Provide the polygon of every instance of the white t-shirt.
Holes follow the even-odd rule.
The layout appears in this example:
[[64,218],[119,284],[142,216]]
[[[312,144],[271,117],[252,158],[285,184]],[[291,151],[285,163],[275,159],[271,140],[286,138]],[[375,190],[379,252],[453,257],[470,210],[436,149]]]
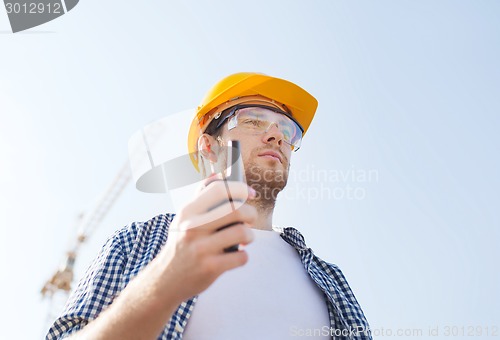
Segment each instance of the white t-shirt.
[[183,335],[183,339],[194,339],[198,340],[209,339],[225,340],[242,339],[283,339],[296,338],[297,334],[315,331],[321,334],[320,330],[331,326],[325,297],[307,273],[296,250],[284,241],[276,231],[254,230],[255,240],[245,248],[250,258],[247,264],[223,274],[205,291],[200,294]]

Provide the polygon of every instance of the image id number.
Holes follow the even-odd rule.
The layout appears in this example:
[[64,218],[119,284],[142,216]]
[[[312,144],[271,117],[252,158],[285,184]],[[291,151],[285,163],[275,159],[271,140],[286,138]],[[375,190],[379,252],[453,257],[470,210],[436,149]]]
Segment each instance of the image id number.
[[45,13],[62,14],[61,10],[62,8],[60,3],[55,3],[51,4],[51,3],[46,4],[42,3],[22,3],[24,4],[16,3],[6,3],[5,6],[8,14],[12,13],[17,14],[21,13],[24,14],[40,14]]
[[444,336],[479,336],[477,337],[484,336],[499,336],[498,326],[490,326],[492,327],[484,326],[444,326]]

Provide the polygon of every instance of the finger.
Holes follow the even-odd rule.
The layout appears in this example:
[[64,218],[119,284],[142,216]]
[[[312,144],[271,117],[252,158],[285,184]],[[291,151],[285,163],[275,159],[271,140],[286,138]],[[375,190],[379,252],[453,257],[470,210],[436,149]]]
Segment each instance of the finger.
[[232,246],[241,244],[246,245],[250,243],[254,240],[254,234],[252,230],[248,224],[235,224],[216,232],[206,238],[201,242],[205,243],[204,247],[206,247],[207,252],[212,254],[223,253],[224,249]]
[[208,177],[204,179],[196,192],[196,197],[202,191],[211,183],[218,180],[223,180],[223,177],[221,173],[216,173],[212,174]]
[[207,187],[210,183],[215,182],[213,181],[223,180],[223,178],[222,173],[213,173],[208,177],[204,179],[202,183],[203,187]]
[[212,260],[214,262],[214,266],[219,270],[219,275],[226,271],[242,266],[248,262],[248,255],[246,251],[242,250],[236,252],[224,253],[215,256]]
[[218,205],[230,200],[245,202],[247,199],[255,197],[255,191],[244,183],[232,181],[224,182],[226,181],[212,181],[205,189],[201,191],[195,199],[186,205],[185,210],[190,215],[202,214]]
[[247,204],[244,204],[236,210],[233,210],[230,201],[207,213],[194,216],[190,221],[190,227],[195,229],[198,231],[206,231],[213,232],[225,226],[236,223],[245,223],[250,225],[254,224],[257,218],[257,212],[255,208]]

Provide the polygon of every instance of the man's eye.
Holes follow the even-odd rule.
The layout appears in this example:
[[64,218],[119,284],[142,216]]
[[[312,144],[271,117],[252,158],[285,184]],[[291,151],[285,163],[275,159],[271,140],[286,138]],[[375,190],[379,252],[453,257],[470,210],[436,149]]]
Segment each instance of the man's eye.
[[282,132],[287,140],[291,140],[294,136],[295,135],[295,131],[294,129],[290,127],[285,125],[282,129]]
[[256,119],[247,119],[243,121],[243,124],[250,126],[256,126],[256,127],[260,126],[261,122],[260,120]]

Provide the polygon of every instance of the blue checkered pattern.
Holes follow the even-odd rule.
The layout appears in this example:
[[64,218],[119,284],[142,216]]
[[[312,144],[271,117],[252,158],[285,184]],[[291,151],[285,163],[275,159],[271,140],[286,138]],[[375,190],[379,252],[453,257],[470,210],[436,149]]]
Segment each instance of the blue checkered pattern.
[[[139,272],[154,259],[166,241],[169,227],[174,215],[170,214],[162,214],[146,222],[131,224],[118,231],[107,241],[71,296],[62,314],[52,325],[45,339],[51,340],[64,338],[78,331],[98,316],[103,309],[112,303],[114,299]],[[305,269],[312,279],[324,293],[329,312],[333,339],[338,340],[350,339],[363,340],[371,339],[368,323],[356,299],[340,269],[335,265],[327,263],[315,256],[312,250],[306,246],[304,238],[296,228],[287,227],[281,230],[281,237],[299,252]],[[197,297],[193,297],[180,305],[167,324],[158,339],[180,339],[195,305]]]

